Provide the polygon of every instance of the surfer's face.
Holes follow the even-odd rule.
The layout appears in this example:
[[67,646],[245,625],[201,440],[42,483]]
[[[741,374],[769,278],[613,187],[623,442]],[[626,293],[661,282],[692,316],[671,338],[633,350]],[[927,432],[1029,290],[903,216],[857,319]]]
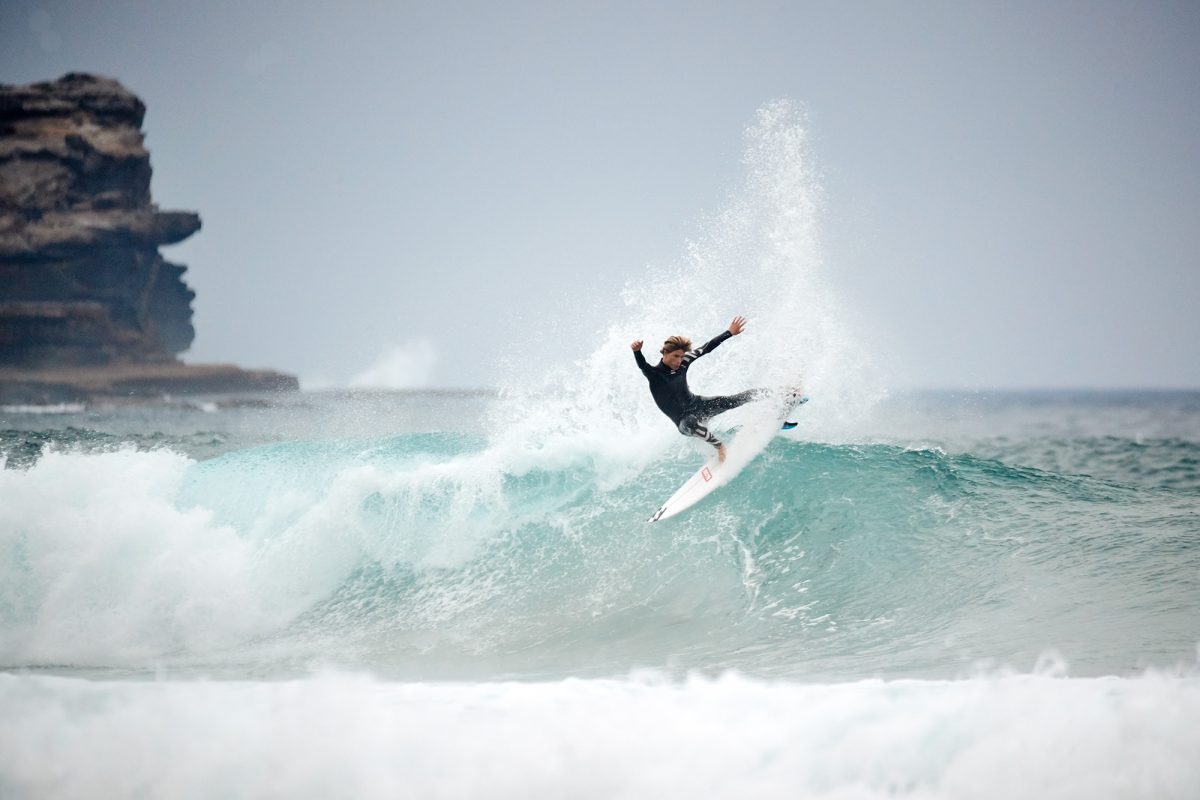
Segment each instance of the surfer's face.
[[683,350],[674,350],[667,353],[662,356],[662,362],[672,370],[676,370],[680,367],[685,351]]

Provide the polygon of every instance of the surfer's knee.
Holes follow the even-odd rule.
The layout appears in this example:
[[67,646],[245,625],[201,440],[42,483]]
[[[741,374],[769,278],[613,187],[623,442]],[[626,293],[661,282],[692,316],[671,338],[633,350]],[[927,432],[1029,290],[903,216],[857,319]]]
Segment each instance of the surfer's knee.
[[723,449],[724,445],[715,435],[704,426],[697,424],[692,435],[702,439],[707,443],[719,450]]
[[689,415],[680,420],[678,424],[678,429],[681,434],[702,439],[713,446],[719,448],[722,446],[721,442],[701,423],[699,418]]

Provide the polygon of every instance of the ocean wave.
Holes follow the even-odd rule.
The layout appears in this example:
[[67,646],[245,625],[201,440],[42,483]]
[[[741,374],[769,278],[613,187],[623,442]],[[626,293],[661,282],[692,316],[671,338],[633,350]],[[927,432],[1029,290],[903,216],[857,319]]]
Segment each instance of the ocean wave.
[[[835,445],[777,439],[734,482],[684,516],[664,523],[646,523],[649,514],[697,465],[689,449],[661,451],[640,470],[612,475],[609,455],[591,448],[501,449],[473,435],[434,433],[329,442],[292,442],[253,448],[198,462],[166,449],[44,453],[28,467],[0,472],[0,648],[9,665],[130,665],[153,659],[197,663],[308,662],[314,659],[407,672],[551,674],[558,670],[600,674],[639,664],[795,673],[919,673],[933,663],[960,670],[980,657],[1029,658],[1042,647],[1079,642],[1080,628],[1096,637],[1077,650],[1079,664],[1110,667],[1140,620],[1151,619],[1175,653],[1189,644],[1176,599],[1200,567],[1200,553],[1186,534],[1163,553],[1163,530],[1192,531],[1197,507],[1192,493],[1015,465],[994,458],[877,444]],[[1153,571],[1156,589],[1134,599],[1119,592],[1124,580]],[[1100,551],[1112,574],[1099,573],[1089,557]]]

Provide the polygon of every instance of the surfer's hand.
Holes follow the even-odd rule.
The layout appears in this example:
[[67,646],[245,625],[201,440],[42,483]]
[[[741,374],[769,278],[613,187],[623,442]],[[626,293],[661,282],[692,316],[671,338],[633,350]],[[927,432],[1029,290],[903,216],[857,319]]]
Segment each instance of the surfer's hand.
[[643,344],[643,340],[635,340],[631,345],[631,349],[634,351],[641,351]]
[[728,329],[731,334],[736,336],[744,330],[746,323],[746,319],[742,316],[736,316],[730,324]]

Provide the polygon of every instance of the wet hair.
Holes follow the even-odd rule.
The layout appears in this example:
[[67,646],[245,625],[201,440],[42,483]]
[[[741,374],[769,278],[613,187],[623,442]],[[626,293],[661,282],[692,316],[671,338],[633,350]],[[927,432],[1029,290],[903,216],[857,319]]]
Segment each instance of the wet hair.
[[691,349],[692,345],[690,339],[683,336],[676,335],[670,337],[665,341],[660,353],[664,355],[677,350],[682,350],[687,351]]

